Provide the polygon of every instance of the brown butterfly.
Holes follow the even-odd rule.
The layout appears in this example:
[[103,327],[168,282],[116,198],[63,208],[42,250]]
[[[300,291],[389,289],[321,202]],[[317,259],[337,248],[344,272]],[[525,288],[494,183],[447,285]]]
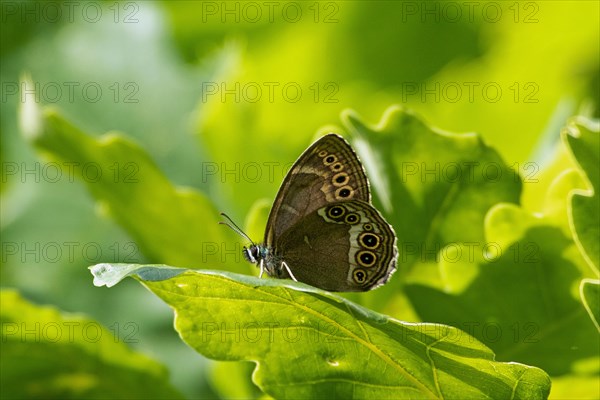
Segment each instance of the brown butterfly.
[[269,215],[263,244],[256,244],[224,214],[228,220],[226,224],[253,243],[248,247],[244,247],[243,254],[248,261],[259,265],[261,277],[264,271],[270,276],[278,278],[288,278],[330,291],[352,292],[370,290],[386,283],[395,270],[397,259],[396,236],[392,227],[371,204],[369,185],[365,172],[356,154],[348,143],[340,135],[328,134],[315,142],[299,157],[283,181]]

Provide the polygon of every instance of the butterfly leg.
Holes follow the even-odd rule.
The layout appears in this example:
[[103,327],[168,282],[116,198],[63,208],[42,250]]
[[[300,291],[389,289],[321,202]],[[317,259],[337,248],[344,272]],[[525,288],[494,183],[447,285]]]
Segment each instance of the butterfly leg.
[[281,264],[286,270],[290,276],[294,281],[298,282],[298,281],[295,277],[291,271],[291,270],[287,264],[286,265],[285,261],[282,261],[282,264]]
[[261,259],[260,262],[260,269],[259,278],[262,278],[262,276],[264,272],[264,259]]

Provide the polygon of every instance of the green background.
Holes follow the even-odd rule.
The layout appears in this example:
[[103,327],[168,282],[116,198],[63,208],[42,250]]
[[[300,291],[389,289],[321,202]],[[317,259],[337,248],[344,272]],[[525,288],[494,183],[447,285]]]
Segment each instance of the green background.
[[[585,354],[553,353],[554,344],[581,331],[578,344],[597,341],[597,332],[585,311],[565,320],[559,318],[582,306],[578,295],[581,278],[598,279],[597,246],[597,196],[583,205],[596,213],[570,211],[570,191],[597,186],[597,130],[579,146],[560,132],[576,114],[592,119],[599,117],[599,7],[596,1],[402,2],[383,1],[301,2],[74,2],[2,1],[1,64],[2,255],[0,276],[3,288],[15,288],[30,302],[52,306],[66,313],[81,313],[105,326],[105,335],[157,361],[132,387],[146,387],[145,379],[162,381],[155,396],[214,397],[258,397],[261,392],[250,383],[251,365],[239,367],[211,361],[187,348],[173,329],[171,309],[131,279],[110,290],[94,287],[87,266],[101,262],[164,263],[181,267],[220,269],[252,275],[257,271],[242,259],[240,239],[215,224],[223,210],[247,229],[251,237],[260,241],[266,213],[287,168],[320,131],[333,130],[380,149],[380,175],[367,167],[375,192],[375,204],[383,209],[402,240],[417,242],[426,236],[431,210],[441,208],[443,188],[414,180],[405,185],[420,206],[402,208],[405,196],[395,183],[377,186],[375,174],[396,183],[402,163],[441,160],[498,160],[523,178],[497,192],[466,194],[457,211],[480,205],[476,225],[468,212],[457,212],[439,226],[440,245],[486,239],[512,246],[531,243],[550,249],[541,265],[552,270],[527,275],[508,259],[498,263],[505,268],[482,271],[484,262],[459,262],[449,266],[415,259],[400,264],[395,285],[349,298],[375,310],[408,322],[441,322],[465,329],[465,322],[499,321],[505,332],[528,334],[527,321],[557,327],[532,348],[514,348],[512,338],[486,344],[504,361],[517,361],[543,368],[553,379],[552,397],[598,398],[598,356],[596,343]],[[55,388],[60,395],[94,397],[85,378],[41,379],[51,372],[9,362],[3,337],[2,382],[13,381]],[[59,114],[47,113],[52,132],[72,132],[60,116],[89,136],[71,135],[69,139],[28,134],[25,99],[40,106],[53,105]],[[378,136],[376,125],[392,104],[400,104],[426,122],[392,123],[388,137]],[[426,138],[431,126],[455,133],[477,132],[486,145],[438,143]],[[107,185],[87,181],[64,166],[74,162],[100,164]],[[22,343],[21,355],[37,351],[42,364],[71,355],[48,344],[40,350]],[[29,307],[10,297],[2,302],[3,322],[22,316]],[[93,140],[110,131],[123,132],[133,143],[118,138]],[[82,359],[81,369],[99,370],[104,361]],[[525,308],[529,311],[507,323],[502,313]],[[30,76],[38,97],[23,90],[23,76]],[[529,279],[551,289],[537,291],[522,283]],[[408,126],[416,140],[401,140],[402,126]],[[545,302],[540,307],[523,305],[540,296]],[[588,224],[578,237],[572,222]],[[33,310],[29,322],[67,316],[36,317]],[[51,165],[60,165],[61,176],[56,180]],[[515,300],[504,310],[506,293]],[[470,204],[480,196],[491,201]],[[18,123],[19,109],[26,121]]]

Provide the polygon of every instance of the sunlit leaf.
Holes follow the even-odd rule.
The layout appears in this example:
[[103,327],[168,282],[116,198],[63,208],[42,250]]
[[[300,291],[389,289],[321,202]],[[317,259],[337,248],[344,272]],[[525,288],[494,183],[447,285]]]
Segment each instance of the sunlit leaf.
[[599,193],[600,187],[600,124],[582,118],[578,120],[574,120],[563,133],[563,140],[573,155],[581,171],[588,181],[587,190],[574,190],[571,199],[570,220],[573,226],[574,239],[587,259],[591,267],[598,273],[600,265],[600,197]]
[[[538,212],[533,213],[513,204],[499,204],[492,208],[485,219],[485,240],[490,252],[483,257],[471,257],[466,252],[455,260],[441,260],[440,268],[460,281],[466,270],[473,276],[468,283],[445,292],[425,286],[409,286],[406,291],[419,314],[425,320],[449,324],[465,329],[493,349],[500,360],[514,360],[541,367],[552,376],[562,376],[570,373],[577,374],[582,379],[591,374],[595,376],[600,372],[597,367],[600,356],[600,344],[598,333],[582,305],[586,291],[580,293],[576,290],[582,278],[594,276],[594,271],[583,258],[568,219],[571,208],[571,193],[581,187],[582,179],[574,169],[557,170],[551,185],[547,185],[543,203]],[[582,221],[584,241],[597,244],[599,237],[593,221],[595,213],[589,213],[586,221]],[[584,153],[583,164],[593,171],[598,171],[589,156],[594,153],[588,150]],[[575,146],[581,151],[586,148],[576,142]],[[590,141],[593,135],[589,131],[586,137]],[[589,195],[583,199],[594,201]],[[577,141],[566,135],[568,141]]]
[[[550,382],[546,374],[539,369],[516,363],[498,363],[489,349],[463,332],[449,326],[405,323],[371,311],[333,294],[296,282],[251,277],[223,272],[186,271],[169,279],[160,281],[154,280],[164,266],[101,264],[90,268],[96,279],[112,285],[124,276],[133,275],[175,310],[175,327],[188,345],[208,357],[220,360],[244,360],[257,362],[252,379],[263,391],[277,398],[403,398],[407,397],[430,398],[545,398],[549,394]],[[109,274],[108,280],[102,276],[115,269],[122,272]]]
[[600,281],[598,280],[585,279],[581,283],[580,288],[580,292],[583,303],[589,315],[599,332],[600,330]]
[[[469,254],[464,252],[460,260],[446,263],[447,274],[460,274],[462,269],[453,270],[454,265],[461,266],[463,262],[476,268],[476,276],[461,293],[446,293],[424,285],[408,285],[406,290],[413,305],[422,319],[456,326],[470,333],[494,350],[499,360],[507,361],[513,360],[540,367],[552,375],[563,375],[569,373],[576,362],[588,358],[598,358],[600,351],[598,333],[591,323],[579,299],[573,295],[573,288],[579,283],[580,271],[568,255],[576,251],[574,244],[561,230],[529,216],[515,205],[499,205],[492,210],[488,219],[489,231],[487,238],[491,253],[486,260],[469,260]],[[509,239],[500,232],[496,233],[495,228],[506,223],[522,236]]]

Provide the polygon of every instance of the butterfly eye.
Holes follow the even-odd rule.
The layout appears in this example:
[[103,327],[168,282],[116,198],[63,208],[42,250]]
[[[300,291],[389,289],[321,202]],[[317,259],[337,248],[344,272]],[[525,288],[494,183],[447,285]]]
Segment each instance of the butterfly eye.
[[367,275],[366,275],[365,271],[364,271],[360,269],[356,269],[353,273],[353,277],[356,282],[359,283],[364,283],[366,279]]
[[337,161],[337,157],[334,155],[331,154],[326,157],[325,157],[323,162],[324,162],[325,165],[330,165]]
[[322,158],[326,156],[329,153],[325,150],[323,150],[319,152],[318,155],[318,156]]
[[380,243],[380,240],[378,236],[374,234],[370,233],[362,233],[359,237],[359,243],[363,246],[369,249],[374,249],[378,247]]
[[332,171],[336,172],[337,171],[341,171],[343,169],[343,165],[339,162],[337,162],[330,167]]
[[341,186],[346,184],[349,180],[349,176],[348,174],[344,172],[341,172],[333,176],[333,185],[336,186]]
[[377,259],[376,255],[372,252],[367,250],[363,250],[363,251],[358,252],[356,256],[356,259],[359,265],[365,267],[370,267],[374,265]]
[[349,213],[345,218],[345,222],[351,225],[356,224],[359,220],[359,216],[355,213]]
[[333,219],[337,219],[345,214],[345,208],[341,206],[331,206],[327,211],[327,216]]
[[351,187],[349,186],[344,186],[336,190],[335,194],[336,198],[349,198],[354,193]]

